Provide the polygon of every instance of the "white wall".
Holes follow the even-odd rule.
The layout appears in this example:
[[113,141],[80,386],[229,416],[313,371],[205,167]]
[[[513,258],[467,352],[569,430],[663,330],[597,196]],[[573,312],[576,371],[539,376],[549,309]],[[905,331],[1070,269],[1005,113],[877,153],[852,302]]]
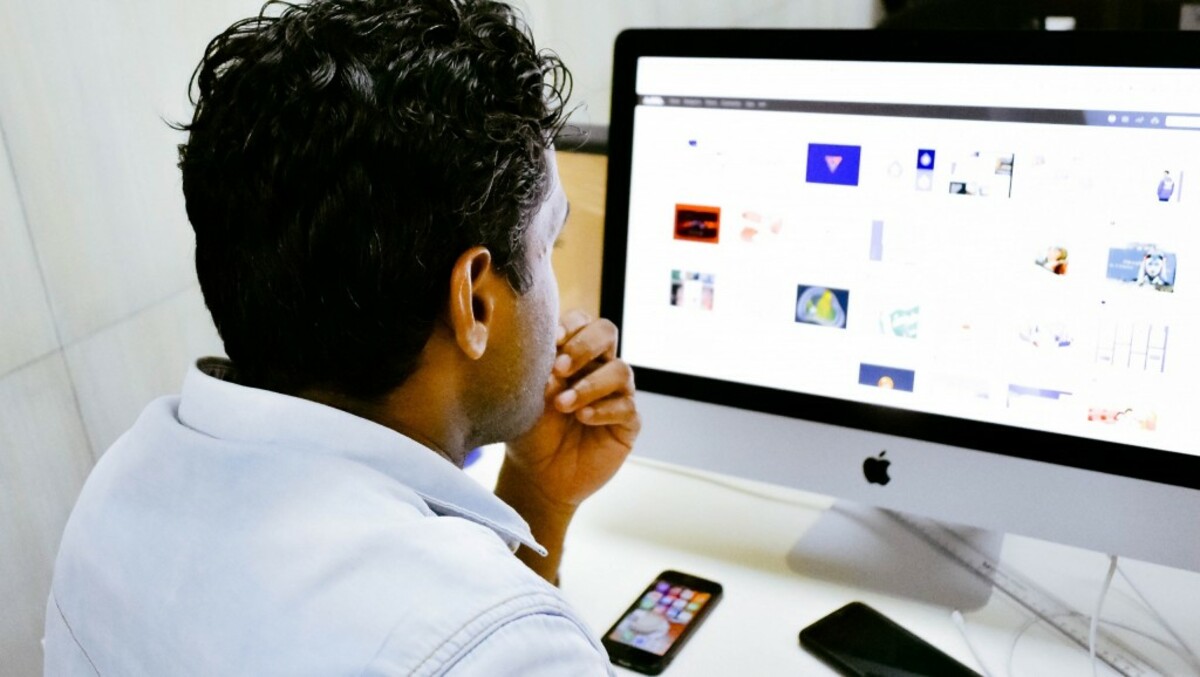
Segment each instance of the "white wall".
[[[0,0],[0,677],[41,674],[40,636],[53,560],[66,517],[92,464],[153,397],[177,391],[190,360],[222,351],[198,291],[192,263],[193,241],[179,186],[175,146],[184,139],[163,122],[188,120],[187,83],[208,39],[236,19],[256,13],[260,0],[38,0]],[[675,0],[645,1],[529,0],[525,5],[541,46],[557,48],[577,76],[576,101],[591,104],[578,121],[604,124],[607,119],[611,40],[621,28],[632,26],[870,26],[876,14],[874,0]]]
[[576,88],[572,103],[586,105],[571,118],[576,124],[608,125],[610,101],[612,46],[616,36],[622,29],[648,27],[696,28],[871,28],[884,16],[880,0],[515,0],[513,4],[523,9],[534,30],[538,45],[556,51],[574,75]]
[[0,676],[41,674],[40,634],[53,560],[67,515],[92,464],[153,397],[177,391],[188,362],[197,355],[220,353],[221,346],[203,305],[191,263],[193,240],[184,212],[174,152],[183,135],[169,129],[163,120],[188,120],[187,83],[208,39],[235,18],[257,11],[259,1],[88,2],[84,0],[0,0],[0,449]]

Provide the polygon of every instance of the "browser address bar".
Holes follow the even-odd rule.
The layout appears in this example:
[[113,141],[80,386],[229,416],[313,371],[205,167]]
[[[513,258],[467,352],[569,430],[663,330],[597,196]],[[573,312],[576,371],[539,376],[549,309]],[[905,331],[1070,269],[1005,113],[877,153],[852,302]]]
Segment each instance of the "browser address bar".
[[1177,128],[1200,129],[1200,116],[1167,115],[1164,122],[1164,126]]

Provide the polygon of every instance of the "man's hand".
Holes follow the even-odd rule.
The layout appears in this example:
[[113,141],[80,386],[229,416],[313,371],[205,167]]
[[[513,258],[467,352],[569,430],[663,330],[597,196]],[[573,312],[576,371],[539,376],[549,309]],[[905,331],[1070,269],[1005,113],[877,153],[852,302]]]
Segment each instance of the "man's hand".
[[557,342],[558,354],[546,391],[547,407],[542,417],[529,432],[509,443],[505,469],[518,472],[532,483],[526,490],[540,493],[548,503],[574,508],[608,481],[620,466],[631,449],[640,427],[640,421],[634,402],[633,370],[623,361],[616,359],[617,329],[609,320],[594,320],[581,311],[571,311],[561,320]]
[[546,410],[530,431],[509,443],[506,458],[497,483],[496,494],[515,508],[530,524],[536,538],[552,552],[550,557],[536,563],[522,557],[536,570],[553,582],[561,552],[562,538],[576,507],[614,476],[631,449],[642,424],[634,402],[634,375],[628,364],[616,358],[617,329],[610,321],[592,318],[581,311],[572,311],[561,319],[557,342],[558,355],[546,389]]

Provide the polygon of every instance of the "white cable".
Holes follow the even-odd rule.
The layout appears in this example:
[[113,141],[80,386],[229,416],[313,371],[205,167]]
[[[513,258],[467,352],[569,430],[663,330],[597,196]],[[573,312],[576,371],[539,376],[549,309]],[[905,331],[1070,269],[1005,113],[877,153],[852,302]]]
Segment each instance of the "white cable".
[[1177,642],[1180,649],[1177,653],[1200,675],[1200,659],[1193,648],[1183,639],[1157,610],[1128,574],[1118,565],[1118,572],[1133,591],[1145,608],[1162,628]]
[[1014,636],[1010,645],[1006,669],[1007,677],[1013,677],[1013,662],[1016,648],[1019,641],[1029,629],[1039,623],[1042,619],[1035,615],[1028,619],[1025,623],[1017,632]]
[[992,673],[987,668],[967,633],[965,620],[960,610],[956,609],[952,612],[951,617],[976,663],[985,677],[992,677]]
[[1123,630],[1153,642],[1173,653],[1178,657],[1185,662],[1190,662],[1188,657],[1183,650],[1160,638],[1128,625],[1102,619],[1101,623],[1106,626]]
[[[1188,658],[1183,651],[1169,642],[1137,628],[1116,622],[1102,619],[1101,623],[1105,626],[1122,630],[1146,639],[1173,653],[1183,661],[1187,662]],[[1015,633],[1010,644],[1006,670],[1008,677],[1013,677],[1013,661],[1016,648],[1020,640],[1030,629],[1044,620],[1049,620],[1036,616],[1031,616]],[[1051,618],[1081,617],[1079,613],[1053,615]],[[1055,634],[1054,636],[1064,640],[1061,636]],[[1199,671],[1196,677],[1200,677]]]
[[1089,634],[1089,654],[1092,666],[1093,677],[1098,677],[1098,663],[1096,655],[1096,637],[1103,605],[1117,568],[1118,560],[1117,555],[1110,555],[1110,564],[1103,584],[1097,599],[1096,605],[1091,618]]

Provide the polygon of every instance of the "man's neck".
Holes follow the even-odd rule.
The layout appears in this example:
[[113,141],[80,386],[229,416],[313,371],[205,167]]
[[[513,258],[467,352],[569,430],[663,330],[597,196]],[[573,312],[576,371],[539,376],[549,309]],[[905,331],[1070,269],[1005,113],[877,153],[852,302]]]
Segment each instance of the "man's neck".
[[455,418],[451,415],[456,407],[455,403],[443,402],[436,390],[424,386],[424,375],[418,372],[405,381],[401,386],[388,393],[375,403],[325,389],[307,389],[296,395],[335,408],[391,429],[421,444],[461,468],[472,446],[462,433],[467,427],[448,424]]

